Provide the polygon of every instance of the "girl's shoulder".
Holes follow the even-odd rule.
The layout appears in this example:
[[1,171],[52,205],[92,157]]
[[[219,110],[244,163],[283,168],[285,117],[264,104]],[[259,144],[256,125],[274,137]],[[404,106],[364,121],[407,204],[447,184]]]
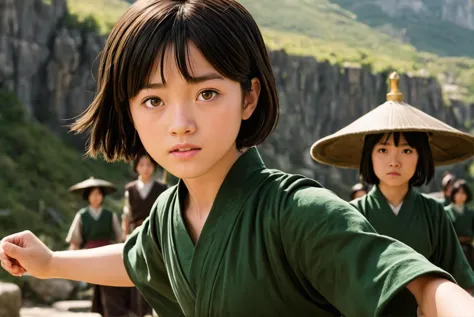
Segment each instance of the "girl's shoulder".
[[82,215],[88,212],[88,207],[84,207],[78,210],[76,214],[78,215]]
[[139,180],[135,180],[133,181],[132,181],[126,184],[125,186],[125,190],[129,190],[131,188],[135,187],[137,185],[138,181]]
[[445,207],[443,203],[438,199],[437,198],[425,193],[417,192],[417,194],[419,201],[428,206],[430,210],[435,210],[440,212],[445,210]]
[[472,207],[468,206],[464,209],[466,209],[466,212],[474,218],[474,209]]
[[282,172],[278,170],[265,170],[268,176],[262,190],[259,194],[260,199],[268,200],[268,202],[279,202],[278,208],[280,215],[290,217],[316,218],[321,220],[334,214],[338,217],[342,217],[348,214],[353,214],[356,209],[348,202],[339,197],[337,194],[323,186],[315,180],[301,175]]

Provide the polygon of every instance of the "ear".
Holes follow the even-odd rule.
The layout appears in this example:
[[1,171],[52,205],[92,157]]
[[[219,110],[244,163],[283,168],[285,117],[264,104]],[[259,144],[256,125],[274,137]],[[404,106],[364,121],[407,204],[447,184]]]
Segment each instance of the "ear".
[[248,120],[251,116],[256,108],[258,102],[261,89],[260,80],[257,78],[253,78],[251,81],[251,87],[250,91],[246,92],[244,98],[244,106],[242,115],[242,119],[244,120]]

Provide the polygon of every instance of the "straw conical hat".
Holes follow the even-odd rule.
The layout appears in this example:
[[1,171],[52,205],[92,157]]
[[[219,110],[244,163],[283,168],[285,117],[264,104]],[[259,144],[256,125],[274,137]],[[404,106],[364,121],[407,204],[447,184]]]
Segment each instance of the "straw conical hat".
[[474,137],[450,126],[414,107],[402,101],[403,97],[398,88],[399,77],[397,73],[392,73],[390,77],[391,92],[387,94],[387,101],[358,119],[344,128],[315,142],[311,148],[311,156],[318,162],[339,167],[352,168],[359,168],[364,142],[364,137],[369,134],[385,133],[394,131],[405,132],[427,132],[430,136],[430,144],[435,165],[449,165],[470,158],[474,153]]
[[114,184],[104,180],[93,178],[95,177],[90,177],[90,178],[81,182],[76,184],[69,188],[69,191],[73,193],[80,194],[82,195],[84,193],[85,189],[90,188],[100,187],[104,189],[105,194],[110,194],[116,191],[117,190]]

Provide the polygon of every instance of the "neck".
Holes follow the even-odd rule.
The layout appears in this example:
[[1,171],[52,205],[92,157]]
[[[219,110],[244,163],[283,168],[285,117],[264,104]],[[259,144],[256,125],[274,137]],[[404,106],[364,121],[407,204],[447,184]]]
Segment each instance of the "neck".
[[398,186],[389,186],[381,182],[378,186],[380,191],[381,191],[384,196],[389,203],[394,206],[397,206],[402,203],[404,198],[408,192],[409,188],[408,184],[409,183]]
[[151,177],[147,177],[139,176],[139,180],[143,182],[144,184],[148,184],[151,180]]
[[185,208],[186,212],[197,213],[197,216],[202,219],[207,217],[210,211],[219,190],[226,176],[233,165],[242,154],[234,147],[229,150],[227,154],[206,173],[198,177],[190,179],[182,179],[187,188],[188,192],[188,197],[186,197]]
[[98,209],[102,206],[100,205],[94,205],[90,204],[89,207],[94,211],[100,210]]

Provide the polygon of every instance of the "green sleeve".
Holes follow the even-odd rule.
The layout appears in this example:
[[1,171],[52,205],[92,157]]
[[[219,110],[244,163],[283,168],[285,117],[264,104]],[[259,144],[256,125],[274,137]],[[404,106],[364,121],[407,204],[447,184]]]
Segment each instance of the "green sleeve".
[[433,210],[438,216],[433,218],[437,222],[433,225],[438,226],[438,234],[434,240],[434,249],[435,251],[430,260],[436,265],[450,273],[461,287],[468,289],[474,287],[474,274],[465,256],[452,223],[444,210],[443,206],[433,201]]
[[125,243],[123,257],[125,266],[130,278],[148,302],[160,317],[178,317],[184,315],[173,293],[164,263],[162,253],[158,241],[158,236],[156,228],[156,215],[153,210],[149,217],[143,222],[141,227],[134,231]]
[[282,240],[286,255],[291,266],[301,281],[308,281],[311,285],[311,289],[320,294],[344,316],[384,316],[384,309],[398,292],[405,289],[406,285],[421,275],[432,274],[452,280],[450,275],[432,264],[425,258],[404,244],[388,237],[376,234],[373,228],[355,208],[327,190],[307,186],[290,193],[285,205],[281,210],[280,221]]

